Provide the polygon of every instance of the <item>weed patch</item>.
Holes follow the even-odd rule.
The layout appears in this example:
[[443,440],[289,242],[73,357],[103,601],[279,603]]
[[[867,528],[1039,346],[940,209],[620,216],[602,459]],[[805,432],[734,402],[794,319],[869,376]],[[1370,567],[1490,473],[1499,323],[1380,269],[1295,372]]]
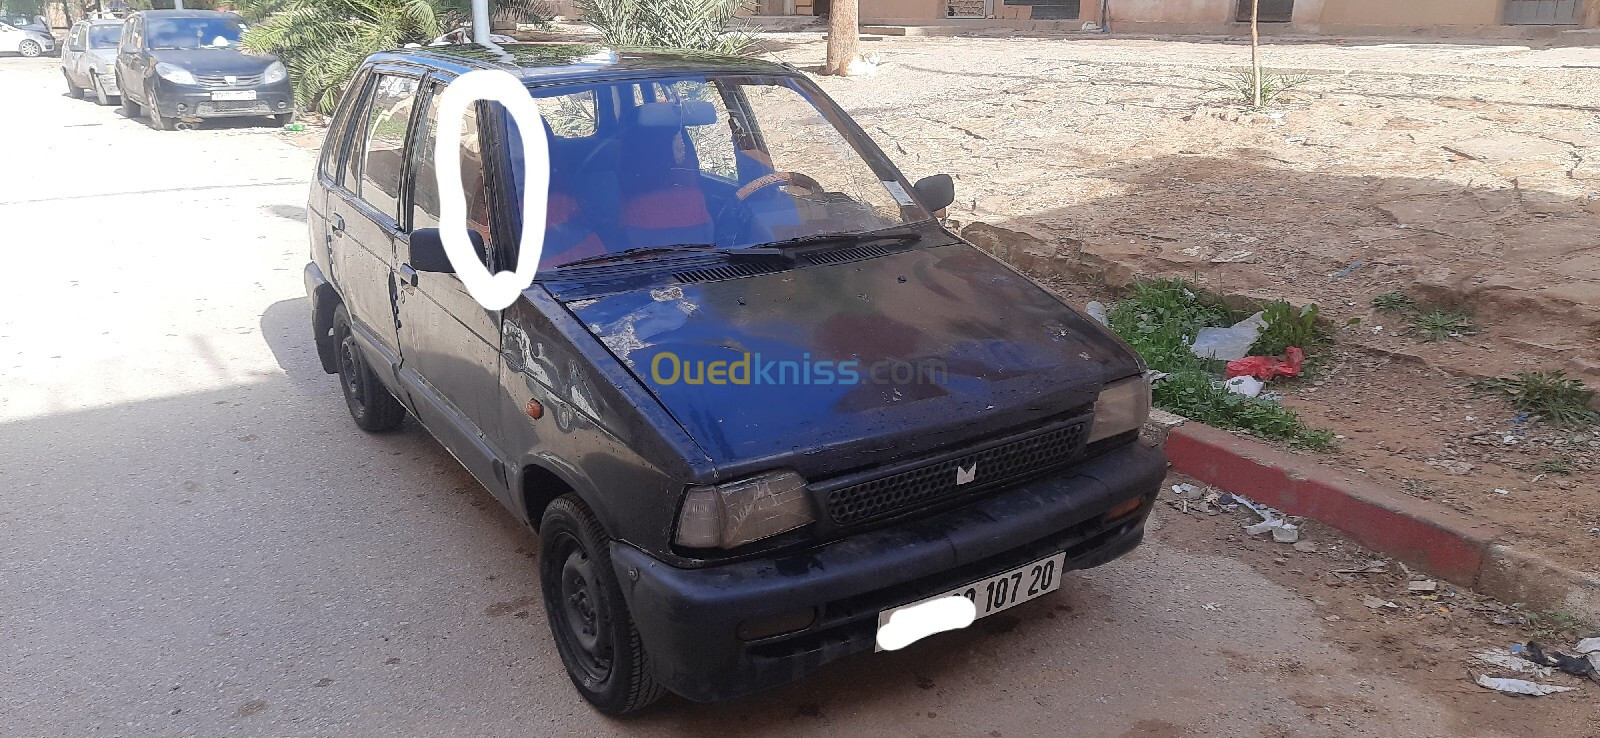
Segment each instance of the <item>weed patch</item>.
[[[1264,68],[1261,71],[1261,102],[1263,106],[1272,103],[1284,93],[1305,84],[1309,80],[1308,76],[1283,73]],[[1229,73],[1218,79],[1213,80],[1214,90],[1229,93],[1234,100],[1248,106],[1253,105],[1255,76],[1251,69],[1243,69]]]
[[1179,278],[1136,283],[1128,297],[1118,302],[1108,313],[1109,326],[1140,353],[1150,368],[1168,375],[1155,383],[1153,391],[1156,406],[1206,424],[1286,441],[1292,445],[1314,449],[1328,449],[1334,441],[1331,431],[1310,428],[1292,410],[1273,402],[1231,393],[1217,386],[1213,377],[1220,374],[1226,363],[1194,356],[1189,345],[1200,328],[1228,326],[1243,317],[1228,309],[1221,301],[1200,291]]
[[1594,390],[1586,389],[1581,381],[1566,377],[1561,369],[1544,372],[1520,372],[1510,377],[1500,377],[1475,381],[1469,386],[1482,393],[1504,397],[1516,410],[1538,416],[1551,425],[1573,428],[1592,425],[1600,421],[1600,415],[1588,407],[1596,394]]
[[1425,313],[1419,313],[1412,320],[1412,325],[1419,339],[1426,342],[1435,342],[1477,333],[1478,329],[1471,322],[1469,317],[1462,313],[1452,312],[1435,309]]

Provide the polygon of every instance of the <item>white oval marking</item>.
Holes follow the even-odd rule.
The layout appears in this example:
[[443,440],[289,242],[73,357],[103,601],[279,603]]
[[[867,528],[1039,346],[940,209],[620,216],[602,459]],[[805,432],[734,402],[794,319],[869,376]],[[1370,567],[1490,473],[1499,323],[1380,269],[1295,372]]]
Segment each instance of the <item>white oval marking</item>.
[[911,606],[893,612],[886,623],[878,629],[877,638],[878,647],[884,650],[897,650],[935,633],[967,627],[977,618],[975,604],[964,597],[952,595]]
[[[473,70],[454,79],[445,88],[440,99],[434,156],[440,205],[440,233],[447,257],[470,295],[487,310],[501,310],[512,304],[524,288],[531,284],[542,255],[550,174],[546,136],[540,115],[528,90],[519,79],[502,69]],[[516,270],[491,273],[478,259],[467,235],[465,194],[461,184],[460,148],[461,120],[468,105],[480,100],[488,100],[501,104],[517,124],[522,145],[524,176],[522,222]]]

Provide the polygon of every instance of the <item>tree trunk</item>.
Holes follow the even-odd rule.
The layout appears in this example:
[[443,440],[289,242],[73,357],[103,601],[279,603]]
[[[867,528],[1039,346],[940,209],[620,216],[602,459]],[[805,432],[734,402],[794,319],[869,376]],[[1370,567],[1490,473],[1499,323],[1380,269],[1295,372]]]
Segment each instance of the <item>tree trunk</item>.
[[833,0],[830,5],[826,58],[823,74],[847,76],[849,65],[858,55],[859,32],[858,21],[858,0]]
[[1258,108],[1262,107],[1262,71],[1259,56],[1259,39],[1258,30],[1259,0],[1252,0],[1251,25],[1251,53],[1252,75],[1253,107]]

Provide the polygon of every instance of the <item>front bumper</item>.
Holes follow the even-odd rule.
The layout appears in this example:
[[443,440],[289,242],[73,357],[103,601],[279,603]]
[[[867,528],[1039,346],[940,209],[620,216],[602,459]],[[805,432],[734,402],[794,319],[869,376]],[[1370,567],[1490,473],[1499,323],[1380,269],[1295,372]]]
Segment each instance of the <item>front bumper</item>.
[[[1068,569],[1090,568],[1111,561],[1136,547],[1166,470],[1164,454],[1135,442],[1083,463],[947,512],[903,524],[853,535],[804,552],[701,569],[676,569],[623,542],[611,544],[611,557],[640,634],[663,686],[696,702],[720,700],[794,681],[813,669],[844,656],[874,649],[878,613],[1065,550]],[[735,635],[741,623],[805,609],[817,607],[818,620],[802,631],[746,642]],[[1102,517],[1112,506],[1137,496],[1146,500],[1136,513],[1107,524]]]
[[[158,77],[153,81],[152,102],[159,116],[184,119],[201,119],[252,116],[266,116],[290,113],[293,109],[293,96],[290,84],[287,80],[269,85],[217,88],[175,84]],[[213,93],[236,91],[254,91],[256,99],[244,101],[230,100],[213,100]]]

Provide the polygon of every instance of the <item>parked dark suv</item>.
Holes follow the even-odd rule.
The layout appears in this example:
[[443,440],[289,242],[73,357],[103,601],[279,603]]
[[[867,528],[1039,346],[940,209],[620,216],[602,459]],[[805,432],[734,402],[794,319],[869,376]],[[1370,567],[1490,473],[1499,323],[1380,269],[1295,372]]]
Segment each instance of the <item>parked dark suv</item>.
[[[1101,565],[1136,547],[1165,470],[1162,454],[1136,441],[1150,401],[1139,358],[1108,332],[1008,266],[946,231],[933,214],[953,201],[951,179],[935,175],[912,186],[852,120],[794,68],[745,59],[612,52],[586,47],[509,45],[510,62],[471,46],[376,54],[361,67],[332,122],[309,203],[312,259],[304,271],[316,344],[325,371],[337,374],[358,427],[388,431],[411,413],[516,516],[538,528],[542,593],[556,646],[579,693],[607,714],[639,709],[668,690],[696,701],[712,701],[784,683],[841,656],[891,645],[882,630],[909,607],[957,605],[978,618],[1059,588],[1064,571]],[[550,169],[542,256],[537,275],[509,308],[486,310],[462,286],[441,246],[435,143],[441,92],[458,74],[500,68],[524,82],[544,119]],[[491,272],[517,265],[524,186],[542,186],[526,169],[521,133],[499,103],[476,103],[463,119],[460,158],[468,239]]]
[[244,52],[238,46],[245,27],[242,18],[234,13],[199,10],[153,10],[133,13],[124,23],[115,66],[115,77],[125,115],[131,119],[147,113],[151,127],[162,130],[188,126],[202,119],[249,116],[269,116],[279,124],[289,123],[293,115],[293,94],[284,63],[271,56]]

